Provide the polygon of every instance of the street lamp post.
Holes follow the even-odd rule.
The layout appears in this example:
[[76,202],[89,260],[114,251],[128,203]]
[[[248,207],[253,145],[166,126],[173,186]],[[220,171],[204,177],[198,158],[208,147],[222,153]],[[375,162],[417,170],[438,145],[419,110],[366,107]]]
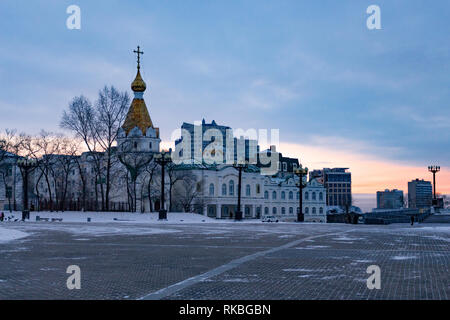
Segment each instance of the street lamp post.
[[154,156],[155,162],[161,166],[161,190],[160,201],[159,220],[167,220],[167,210],[165,210],[165,166],[172,162],[171,156],[170,153],[166,153],[164,150],[163,152],[159,153]]
[[17,165],[21,171],[23,183],[23,193],[22,198],[23,202],[22,217],[22,221],[26,220],[24,219],[29,219],[28,198],[28,185],[29,173],[31,172],[37,167],[38,163],[36,160],[32,159],[24,158],[25,159],[20,159],[17,161]]
[[299,181],[298,185],[299,189],[299,209],[297,213],[297,221],[299,222],[303,222],[304,220],[303,207],[303,195],[302,193],[304,185],[303,182],[303,177],[307,175],[308,171],[308,168],[303,168],[300,164],[300,167],[294,170],[294,173],[299,177]]
[[246,163],[236,163],[232,165],[234,166],[233,167],[238,170],[239,174],[238,175],[238,197],[237,210],[235,216],[235,220],[238,221],[242,220],[243,216],[243,213],[241,209],[241,194],[242,186],[241,188],[242,182],[242,171],[248,167],[248,164]]
[[437,205],[436,188],[436,172],[437,174],[440,170],[440,166],[429,166],[428,169],[429,172],[433,173],[433,205],[435,206]]

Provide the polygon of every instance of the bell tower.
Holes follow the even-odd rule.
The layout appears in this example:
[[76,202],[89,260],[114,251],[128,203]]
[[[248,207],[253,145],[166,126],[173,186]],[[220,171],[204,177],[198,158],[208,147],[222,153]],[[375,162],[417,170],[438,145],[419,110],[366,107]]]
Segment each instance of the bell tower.
[[122,127],[119,129],[117,141],[119,150],[122,152],[159,152],[160,145],[159,128],[154,127],[145,102],[143,96],[147,87],[140,73],[140,58],[143,53],[139,46],[133,52],[137,54],[137,73],[135,78],[131,85],[131,88],[134,93],[134,97]]

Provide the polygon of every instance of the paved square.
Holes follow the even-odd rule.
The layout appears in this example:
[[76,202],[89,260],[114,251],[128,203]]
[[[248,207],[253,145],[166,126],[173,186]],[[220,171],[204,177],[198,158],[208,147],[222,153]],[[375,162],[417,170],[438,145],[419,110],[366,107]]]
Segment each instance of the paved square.
[[[4,224],[0,227],[26,232],[30,236],[0,244],[0,299],[253,299],[450,299],[449,275],[450,257],[449,246],[450,238],[448,225],[423,224],[412,228],[408,225],[375,226],[328,224],[272,224],[250,223],[158,224],[149,225],[126,223],[66,223],[29,222]],[[381,269],[381,290],[369,290],[365,284],[369,275],[365,272],[369,265],[378,265]],[[81,270],[81,290],[68,290],[66,284],[69,275],[65,272],[69,265],[78,265]]]

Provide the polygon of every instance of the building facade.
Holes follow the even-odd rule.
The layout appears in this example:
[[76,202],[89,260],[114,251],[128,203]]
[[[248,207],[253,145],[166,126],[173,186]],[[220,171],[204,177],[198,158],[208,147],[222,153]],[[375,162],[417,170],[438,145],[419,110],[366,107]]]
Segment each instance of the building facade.
[[218,125],[214,119],[210,124],[203,119],[201,123],[192,124],[184,122],[181,127],[181,137],[175,141],[175,152],[178,159],[185,164],[193,163],[198,164],[205,162],[209,163],[222,164],[226,163],[231,164],[239,160],[244,160],[256,165],[256,157],[259,150],[258,144],[256,139],[250,139],[242,136],[238,138],[234,137],[233,130],[231,127]]
[[310,180],[315,179],[320,183],[322,183],[326,189],[327,193],[327,206],[336,206],[343,207],[352,205],[352,186],[351,173],[347,171],[349,168],[325,168],[321,170],[314,170],[309,173]]
[[408,182],[408,207],[412,209],[428,208],[432,206],[432,185],[430,181],[416,179]]
[[378,191],[377,194],[377,209],[399,209],[404,207],[404,202],[403,191],[395,189],[391,190],[386,189],[385,191]]
[[[292,175],[288,177],[275,177],[262,175],[260,169],[256,166],[251,165],[242,172],[241,207],[244,219],[258,219],[264,216],[275,216],[281,221],[296,221],[299,207],[298,177]],[[189,172],[195,176],[195,187],[197,191],[196,197],[191,204],[197,212],[212,218],[223,219],[232,219],[237,211],[238,191],[238,172],[234,167],[227,165],[194,165],[182,165],[177,169],[183,172]],[[326,191],[323,185],[314,180],[309,182],[303,190],[303,211],[305,215],[305,222],[326,222]],[[185,195],[186,190],[176,191],[175,194]],[[179,206],[178,210],[185,209]]]

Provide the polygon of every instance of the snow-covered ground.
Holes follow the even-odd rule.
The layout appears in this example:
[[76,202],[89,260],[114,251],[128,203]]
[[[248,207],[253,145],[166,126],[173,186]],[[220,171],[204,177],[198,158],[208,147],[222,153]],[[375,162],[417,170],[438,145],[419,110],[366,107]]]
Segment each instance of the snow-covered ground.
[[0,243],[13,240],[20,239],[25,237],[29,235],[28,234],[24,232],[17,230],[10,229],[2,227],[0,227]]
[[[224,220],[219,220],[192,213],[167,213],[167,221],[159,221],[158,212],[140,214],[142,213],[118,212],[71,212],[67,211],[65,212],[34,212],[30,213],[30,222],[36,222],[36,217],[52,219],[52,218],[63,219],[63,222],[87,222],[89,217],[92,223],[118,222],[125,223],[171,223],[209,223],[224,222]],[[16,212],[11,215],[16,219],[21,219],[21,212]],[[7,212],[6,217],[11,216]]]

